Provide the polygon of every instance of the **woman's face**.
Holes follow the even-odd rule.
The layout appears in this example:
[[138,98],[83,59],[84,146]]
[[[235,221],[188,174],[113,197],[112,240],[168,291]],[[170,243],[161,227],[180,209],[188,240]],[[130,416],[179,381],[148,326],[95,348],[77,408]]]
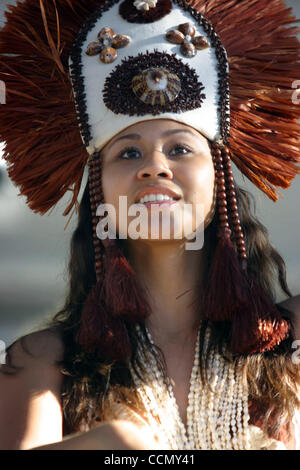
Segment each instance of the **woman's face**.
[[[215,173],[210,149],[207,139],[191,127],[171,120],[163,119],[155,119],[134,124],[118,134],[105,145],[101,152],[102,158],[102,185],[104,202],[114,206],[116,213],[116,229],[119,234],[119,196],[127,196],[127,207],[137,203],[140,191],[152,185],[157,185],[174,191],[180,198],[174,205],[173,210],[177,210],[176,215],[171,215],[171,220],[178,218],[185,204],[192,208],[192,213],[185,214],[191,221],[193,233],[199,225],[199,221],[196,217],[196,206],[201,207],[204,229],[209,224],[213,216],[215,207]],[[151,224],[149,203],[146,212],[149,223]],[[164,210],[170,212],[172,205],[164,205]],[[128,225],[136,217],[129,216],[127,220]],[[147,238],[151,238],[150,225]],[[161,230],[158,238],[161,239]],[[150,207],[154,208],[153,202]]]

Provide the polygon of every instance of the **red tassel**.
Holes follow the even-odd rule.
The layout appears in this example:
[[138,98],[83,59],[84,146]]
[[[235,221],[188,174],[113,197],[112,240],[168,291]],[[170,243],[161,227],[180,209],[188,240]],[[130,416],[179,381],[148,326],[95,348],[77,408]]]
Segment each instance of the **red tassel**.
[[103,291],[104,299],[110,307],[113,316],[117,317],[132,323],[143,321],[150,313],[150,308],[146,300],[142,287],[137,281],[135,273],[124,255],[116,243],[113,243],[110,239],[110,242],[106,248],[106,252],[104,265],[105,269],[105,276],[103,282]]
[[86,300],[81,318],[81,325],[77,337],[78,343],[87,351],[91,353],[98,352],[103,360],[109,360],[123,361],[130,357],[131,353],[131,348],[127,330],[125,324],[121,319],[113,317],[104,303],[102,298],[103,288],[102,283],[98,282],[92,289]]
[[290,326],[287,321],[282,318],[272,301],[252,276],[242,269],[229,235],[225,233],[223,227],[220,231],[220,238],[215,253],[206,291],[205,302],[205,314],[208,319],[215,322],[227,321],[231,322],[231,336],[230,349],[233,353],[242,354],[252,354],[273,349],[288,336]]
[[234,313],[234,318],[232,323],[231,340],[230,348],[232,352],[242,354],[249,354],[260,353],[274,349],[278,345],[288,336],[290,328],[289,323],[283,319],[280,313],[276,308],[272,301],[252,276],[248,274],[248,300],[246,304],[240,306]]
[[125,321],[135,323],[142,321],[149,315],[150,309],[143,293],[142,287],[138,284],[134,271],[121,251],[114,241],[110,240],[108,243],[104,243],[106,247],[104,259],[104,278],[98,281],[92,289],[84,305],[81,321],[81,325],[78,334],[77,339],[80,345],[89,352],[98,352],[102,359],[121,361],[130,358],[131,352],[131,346]]
[[225,228],[220,228],[219,237],[219,241],[215,253],[209,277],[208,285],[206,290],[205,307],[205,315],[212,321],[232,321],[234,317],[234,311],[247,301],[247,295],[245,279],[242,273],[238,258],[234,247],[231,240],[229,231]]

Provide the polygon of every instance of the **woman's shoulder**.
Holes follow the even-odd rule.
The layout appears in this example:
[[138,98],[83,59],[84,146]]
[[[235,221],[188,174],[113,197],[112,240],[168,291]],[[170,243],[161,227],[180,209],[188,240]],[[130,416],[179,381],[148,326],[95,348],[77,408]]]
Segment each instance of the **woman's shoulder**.
[[55,365],[63,360],[64,352],[64,347],[61,332],[57,329],[46,328],[47,329],[36,331],[22,336],[13,342],[7,349],[4,367],[1,368],[4,373],[6,369],[13,367],[22,369],[27,366],[37,363],[45,365]]
[[293,326],[295,335],[296,338],[300,339],[300,295],[297,295],[292,297],[277,304],[278,306],[282,307],[290,312],[289,317]]

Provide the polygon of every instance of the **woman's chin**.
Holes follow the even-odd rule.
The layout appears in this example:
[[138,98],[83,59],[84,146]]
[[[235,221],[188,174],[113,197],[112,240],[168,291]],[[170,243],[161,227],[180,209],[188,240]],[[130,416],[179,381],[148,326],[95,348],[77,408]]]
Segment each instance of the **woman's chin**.
[[154,230],[151,234],[150,230],[148,234],[142,234],[137,237],[136,236],[132,237],[128,236],[128,239],[136,241],[141,241],[153,243],[168,244],[180,244],[193,241],[196,237],[195,232],[191,233],[187,235],[180,231],[174,232],[176,231],[170,231],[170,233],[164,233],[161,226],[159,230]]

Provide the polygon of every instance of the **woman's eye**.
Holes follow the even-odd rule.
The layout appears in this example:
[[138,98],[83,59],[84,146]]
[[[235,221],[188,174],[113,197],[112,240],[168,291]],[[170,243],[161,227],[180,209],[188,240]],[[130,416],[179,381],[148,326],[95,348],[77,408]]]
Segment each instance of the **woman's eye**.
[[139,154],[139,151],[134,148],[127,148],[119,154],[118,158],[125,159],[130,159],[134,158],[135,159],[137,157],[133,155],[135,154]]
[[[118,156],[118,158],[123,159],[134,159],[139,158],[140,154],[140,152],[135,148],[129,147],[122,151]],[[191,150],[191,149],[184,145],[176,145],[171,152],[171,156],[175,150],[175,154],[186,154],[192,151]]]
[[190,152],[192,150],[187,147],[182,145],[177,145],[174,149],[178,155],[178,149],[180,154],[185,154]]

